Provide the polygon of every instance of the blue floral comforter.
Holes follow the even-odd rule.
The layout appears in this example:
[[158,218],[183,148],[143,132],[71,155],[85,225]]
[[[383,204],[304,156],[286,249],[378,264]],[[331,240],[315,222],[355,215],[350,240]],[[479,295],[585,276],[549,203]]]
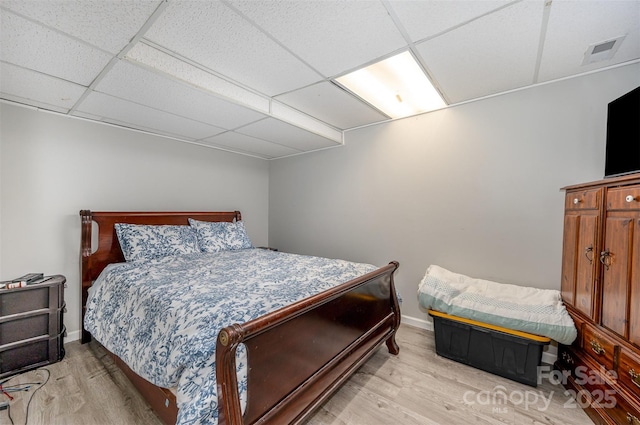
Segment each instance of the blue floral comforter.
[[[109,350],[121,358],[138,374],[156,385],[168,388],[177,387],[178,424],[217,424],[217,398],[215,376],[215,349],[218,332],[224,327],[234,323],[243,323],[374,270],[376,266],[337,260],[283,253],[260,249],[243,250],[179,255],[152,260],[123,263],[109,265],[96,280],[89,292],[84,327]],[[238,375],[242,406],[246,404],[246,364],[243,346],[238,348]]]

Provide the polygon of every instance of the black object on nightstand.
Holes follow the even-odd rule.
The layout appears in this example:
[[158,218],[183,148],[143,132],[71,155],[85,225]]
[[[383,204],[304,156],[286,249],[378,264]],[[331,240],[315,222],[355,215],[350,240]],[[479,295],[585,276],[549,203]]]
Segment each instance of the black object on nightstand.
[[0,378],[36,368],[62,360],[65,354],[63,338],[66,332],[63,322],[63,315],[65,311],[64,291],[65,277],[61,275],[54,275],[40,283],[36,283],[17,288],[0,290]]

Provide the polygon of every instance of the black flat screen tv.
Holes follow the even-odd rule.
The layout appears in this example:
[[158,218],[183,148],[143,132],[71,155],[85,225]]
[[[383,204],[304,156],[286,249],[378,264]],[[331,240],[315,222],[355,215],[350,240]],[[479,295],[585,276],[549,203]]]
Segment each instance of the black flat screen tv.
[[640,87],[639,87],[612,101],[608,105],[606,144],[605,177],[611,177],[640,172]]

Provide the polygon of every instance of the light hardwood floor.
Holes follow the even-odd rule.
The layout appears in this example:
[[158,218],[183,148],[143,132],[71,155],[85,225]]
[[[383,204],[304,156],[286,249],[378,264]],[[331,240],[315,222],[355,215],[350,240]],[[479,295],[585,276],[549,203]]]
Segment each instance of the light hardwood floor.
[[[536,389],[436,356],[433,333],[402,324],[397,337],[401,353],[397,356],[390,355],[384,346],[335,394],[307,421],[307,425],[385,425],[418,424],[422,425],[493,424],[552,424],[583,425],[592,423],[560,385],[556,386],[545,380]],[[25,411],[30,396],[34,397],[29,408],[28,424],[90,425],[133,424],[161,425],[160,421],[124,376],[105,355],[101,347],[94,343],[84,345],[74,342],[66,345],[67,354],[63,361],[46,367],[50,374],[50,380],[34,393],[35,385],[30,392],[15,393],[9,409],[15,425],[25,425]],[[30,382],[43,382],[48,374],[44,370],[26,372],[10,380],[6,385]],[[0,424],[10,424],[6,409],[0,412]]]

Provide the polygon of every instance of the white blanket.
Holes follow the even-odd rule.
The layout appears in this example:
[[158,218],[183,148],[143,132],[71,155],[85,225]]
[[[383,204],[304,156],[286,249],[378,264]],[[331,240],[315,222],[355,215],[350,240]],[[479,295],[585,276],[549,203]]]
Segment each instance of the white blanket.
[[548,337],[564,344],[571,344],[578,335],[573,321],[563,305],[559,291],[526,287],[473,278],[452,272],[436,265],[430,265],[419,286],[418,295],[420,305],[425,308],[494,325]]

